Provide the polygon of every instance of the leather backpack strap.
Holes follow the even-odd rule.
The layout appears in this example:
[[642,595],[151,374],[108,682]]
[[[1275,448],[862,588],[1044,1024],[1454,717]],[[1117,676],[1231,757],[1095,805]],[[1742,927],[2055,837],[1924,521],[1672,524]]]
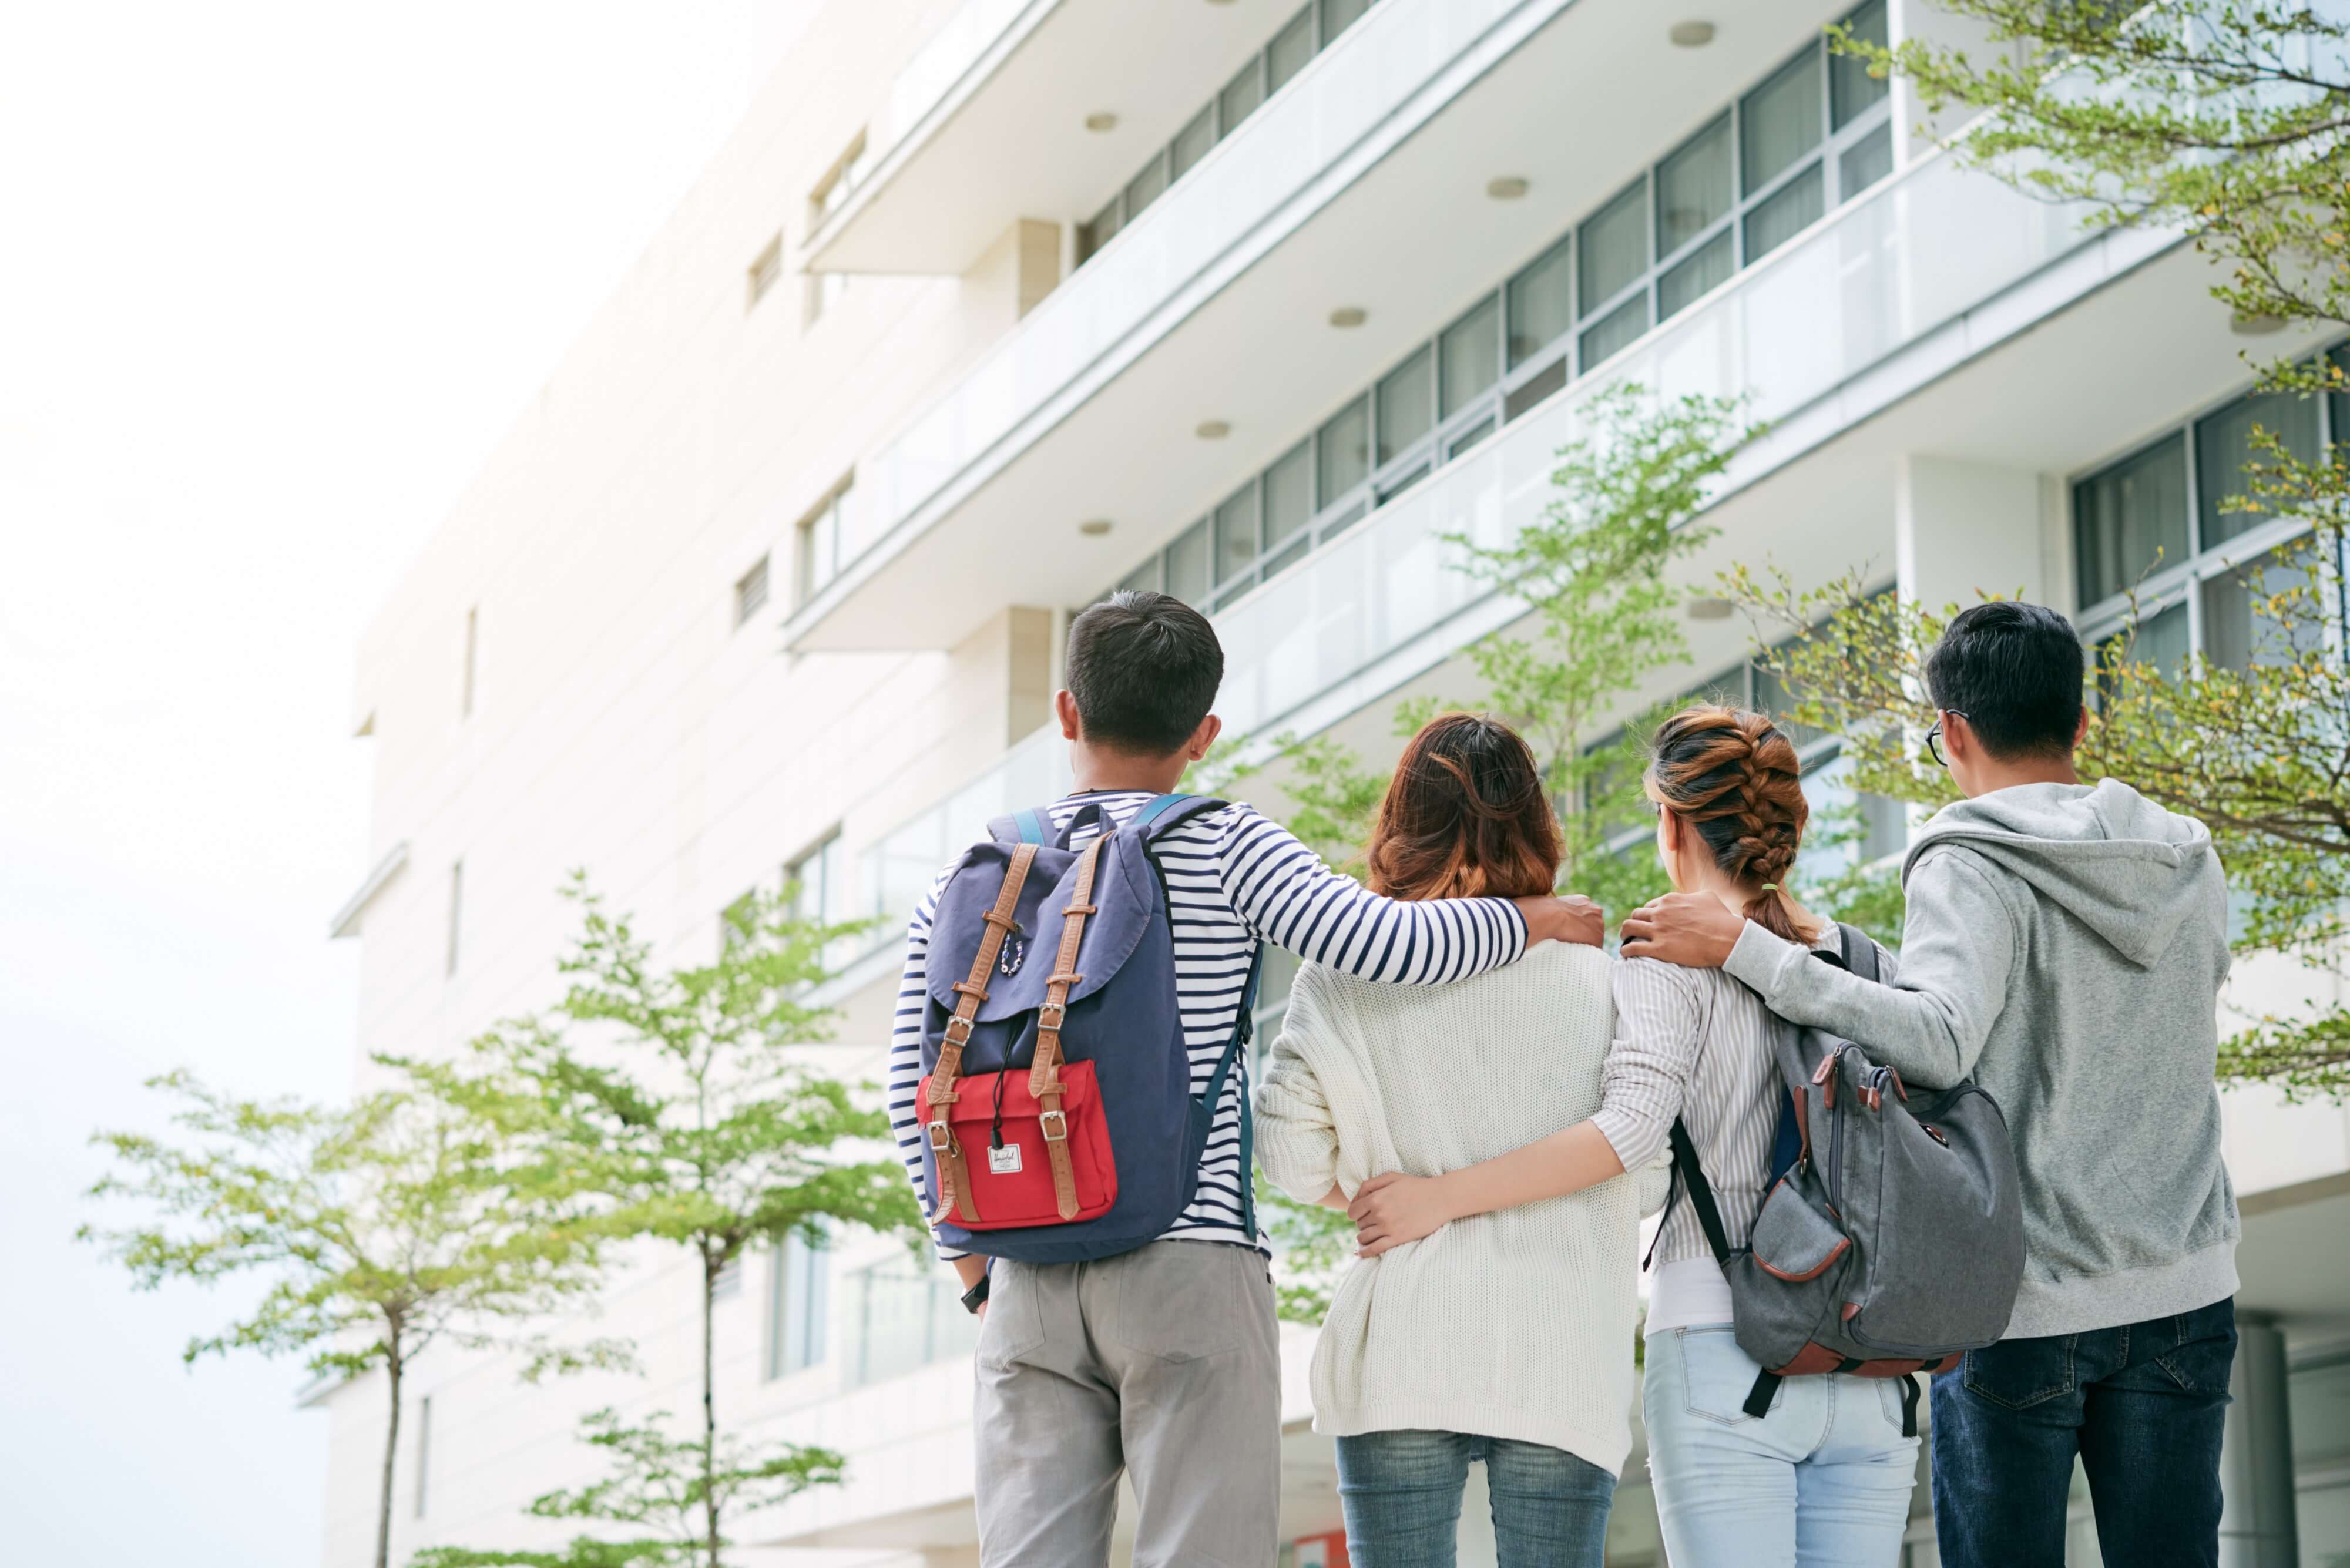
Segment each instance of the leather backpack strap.
[[983,917],[985,929],[967,979],[952,984],[958,1002],[944,1029],[940,1056],[931,1076],[926,1103],[931,1114],[925,1123],[925,1136],[935,1158],[940,1188],[931,1222],[935,1227],[954,1211],[966,1220],[977,1218],[963,1155],[948,1122],[945,1109],[957,1099],[956,1082],[979,1008],[988,996],[985,981],[996,962],[1007,934],[1014,928],[1017,901],[1038,849],[1034,842],[1022,842],[1014,851],[994,904]]
[[1039,1009],[1037,1036],[1028,1085],[1040,1108],[1040,1122],[1055,1188],[1058,1212],[1063,1220],[1074,1220],[1078,1210],[1064,1106],[1064,1088],[1058,1071],[1062,1060],[1060,1037],[1069,990],[1084,978],[1073,971],[1087,918],[1097,909],[1091,900],[1098,862],[1107,836],[1098,836],[1089,842],[1078,858],[1072,898],[1064,913],[1064,926],[1053,971],[1047,978],[1045,998]]

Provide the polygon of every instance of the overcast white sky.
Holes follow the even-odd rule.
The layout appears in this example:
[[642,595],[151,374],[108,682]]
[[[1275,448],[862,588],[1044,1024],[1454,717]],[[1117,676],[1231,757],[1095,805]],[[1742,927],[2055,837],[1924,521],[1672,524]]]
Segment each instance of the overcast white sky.
[[319,1561],[323,1417],[292,1409],[297,1365],[245,1360],[182,1369],[177,1349],[232,1304],[192,1291],[142,1297],[71,1235],[99,1167],[88,1133],[152,1119],[139,1081],[180,1064],[238,1091],[334,1096],[348,1083],[357,949],[325,941],[326,919],[361,877],[369,757],[347,732],[355,639],[416,548],[723,139],[816,0],[419,0],[391,5],[0,0],[0,1506],[9,1561],[51,1568],[307,1568]]

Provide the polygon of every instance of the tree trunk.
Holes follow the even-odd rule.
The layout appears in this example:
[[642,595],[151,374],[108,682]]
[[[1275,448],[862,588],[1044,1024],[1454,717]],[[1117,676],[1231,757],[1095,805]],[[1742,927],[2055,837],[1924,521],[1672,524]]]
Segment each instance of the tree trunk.
[[715,1286],[722,1262],[720,1255],[704,1246],[702,1310],[702,1399],[704,1426],[702,1459],[706,1532],[706,1568],[720,1568],[720,1507],[715,1487],[715,1449],[716,1426],[714,1411],[713,1340],[712,1331]]
[[394,1478],[401,1411],[403,1365],[399,1324],[391,1324],[388,1337],[386,1362],[390,1398],[379,1501],[379,1512],[373,1568],[389,1568],[389,1549],[394,1490]]

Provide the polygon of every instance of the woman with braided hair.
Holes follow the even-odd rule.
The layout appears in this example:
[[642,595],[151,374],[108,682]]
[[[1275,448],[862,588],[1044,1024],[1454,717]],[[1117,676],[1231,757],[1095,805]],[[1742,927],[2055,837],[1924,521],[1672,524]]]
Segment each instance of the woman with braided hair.
[[[1733,1339],[1731,1291],[1690,1204],[1669,1210],[1652,1253],[1643,1403],[1659,1513],[1670,1562],[1705,1568],[1885,1568],[1899,1560],[1918,1441],[1901,1435],[1902,1411],[1890,1382],[1835,1376],[1786,1379],[1765,1417],[1747,1417],[1742,1407],[1760,1369]],[[1648,1165],[1666,1153],[1676,1119],[1683,1122],[1713,1191],[1731,1248],[1742,1247],[1763,1200],[1784,1092],[1770,1053],[1774,1020],[1757,995],[1722,972],[1637,959],[1618,962],[1612,977],[1617,1030],[1604,1069],[1601,1105],[1587,1119],[1481,1164],[1431,1178],[1386,1173],[1365,1183],[1350,1206],[1364,1255],[1378,1256],[1463,1218],[1554,1199]],[[1808,816],[1794,746],[1765,714],[1700,705],[1676,714],[1657,732],[1643,789],[1657,817],[1657,852],[1677,892],[1704,894],[1787,940],[1832,950],[1839,929],[1804,910],[1786,889]],[[1879,951],[1880,974],[1891,984],[1895,961]]]

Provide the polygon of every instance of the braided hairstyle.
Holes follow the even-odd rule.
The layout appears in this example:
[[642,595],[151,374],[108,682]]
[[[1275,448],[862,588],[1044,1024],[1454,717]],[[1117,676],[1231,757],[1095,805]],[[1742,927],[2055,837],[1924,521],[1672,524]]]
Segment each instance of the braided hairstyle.
[[1809,943],[1818,933],[1799,924],[1799,910],[1784,891],[1808,818],[1808,805],[1800,787],[1800,765],[1794,745],[1766,714],[1700,704],[1685,710],[1665,722],[1652,740],[1652,759],[1643,784],[1650,796],[1699,835],[1720,869],[1742,888],[1757,888],[1742,913],[1783,939]]

